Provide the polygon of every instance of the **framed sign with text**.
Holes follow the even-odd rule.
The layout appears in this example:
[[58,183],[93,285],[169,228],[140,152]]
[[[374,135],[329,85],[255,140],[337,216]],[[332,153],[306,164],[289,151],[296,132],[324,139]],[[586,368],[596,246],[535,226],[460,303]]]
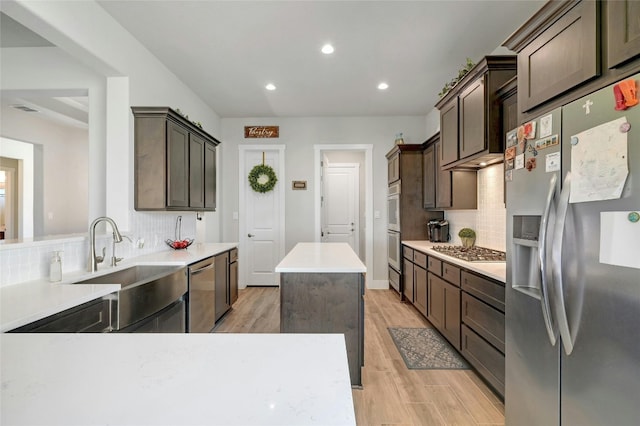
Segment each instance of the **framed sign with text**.
[[279,126],[244,126],[244,138],[279,138]]

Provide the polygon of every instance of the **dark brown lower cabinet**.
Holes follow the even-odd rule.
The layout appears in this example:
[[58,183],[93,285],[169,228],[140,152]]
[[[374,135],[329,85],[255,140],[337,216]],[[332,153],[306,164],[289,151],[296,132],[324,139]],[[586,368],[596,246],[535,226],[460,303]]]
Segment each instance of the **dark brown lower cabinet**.
[[435,256],[426,254],[407,246],[403,246],[403,266],[404,296],[442,335],[452,346],[456,348],[500,396],[504,397],[505,357],[505,299],[504,284],[466,269],[461,265],[450,263]]
[[415,306],[423,316],[427,317],[427,302],[428,298],[427,291],[427,271],[423,268],[417,265],[414,265],[414,304]]
[[461,314],[463,335],[462,348],[462,354],[495,389],[504,398],[504,387],[505,367],[504,363],[505,343],[505,301],[504,284],[467,271],[462,271],[461,277],[462,295],[462,310]]
[[444,281],[440,279],[431,273],[428,273],[428,314],[427,318],[435,328],[439,329],[439,330],[443,328],[445,307],[444,302]]
[[229,277],[229,290],[230,306],[237,301],[238,297],[238,250],[233,248],[230,252]]
[[504,313],[497,310],[464,292],[462,294],[462,322],[473,328],[487,341],[501,351],[505,352],[505,317]]
[[429,303],[428,318],[432,323],[455,348],[460,349],[460,289],[431,273],[429,273],[428,284],[428,301]]
[[230,309],[229,288],[229,252],[226,252],[215,256],[215,320],[217,321]]
[[410,303],[414,303],[414,265],[408,258],[403,258],[403,294],[406,300],[410,302]]
[[505,367],[505,358],[504,354],[488,343],[471,329],[464,324],[461,326],[462,340],[462,354],[480,374],[485,380],[489,382],[500,395],[504,397]]

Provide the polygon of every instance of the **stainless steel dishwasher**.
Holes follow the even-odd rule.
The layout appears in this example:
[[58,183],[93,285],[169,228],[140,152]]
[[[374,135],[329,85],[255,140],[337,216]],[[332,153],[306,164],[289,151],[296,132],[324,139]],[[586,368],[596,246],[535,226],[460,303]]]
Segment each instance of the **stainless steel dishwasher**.
[[189,275],[188,328],[188,333],[207,333],[211,332],[215,325],[215,282],[216,278],[215,269],[215,258],[211,257],[191,265],[188,267]]

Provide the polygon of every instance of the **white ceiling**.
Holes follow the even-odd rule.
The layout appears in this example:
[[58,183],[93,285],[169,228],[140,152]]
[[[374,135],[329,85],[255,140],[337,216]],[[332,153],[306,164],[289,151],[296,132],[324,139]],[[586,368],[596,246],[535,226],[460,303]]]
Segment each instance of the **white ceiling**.
[[[546,0],[352,1],[234,1],[202,0],[198,1],[98,0],[99,4],[222,117],[369,116],[426,115],[431,111],[445,82],[449,81],[469,57],[475,62],[492,52],[509,53],[504,49],[495,51],[505,39],[539,9]],[[46,41],[3,15],[0,42],[3,47],[48,45]],[[335,46],[335,54],[324,56],[319,49],[328,41]],[[376,87],[382,81],[389,83],[389,89],[380,92]],[[263,87],[270,82],[277,86],[277,91],[269,92]]]
[[[17,109],[38,118],[54,122],[60,125],[88,129],[88,119],[89,103],[87,90],[80,89],[58,90],[26,90],[0,90],[0,113],[11,116],[7,112],[9,108]],[[47,47],[54,46],[50,42],[3,13],[0,13],[0,47],[5,48],[18,47],[22,48],[35,47]]]
[[[542,6],[543,1],[515,0],[435,1],[131,1],[108,0],[97,2],[143,44],[222,117],[301,116],[370,116],[425,115],[432,110],[442,86],[454,76],[469,56],[474,62],[493,52],[511,34]],[[335,53],[329,57],[320,53],[321,46],[328,41],[335,46]],[[389,83],[389,89],[381,93],[376,87],[381,80]],[[278,88],[271,93],[263,87],[271,81]]]

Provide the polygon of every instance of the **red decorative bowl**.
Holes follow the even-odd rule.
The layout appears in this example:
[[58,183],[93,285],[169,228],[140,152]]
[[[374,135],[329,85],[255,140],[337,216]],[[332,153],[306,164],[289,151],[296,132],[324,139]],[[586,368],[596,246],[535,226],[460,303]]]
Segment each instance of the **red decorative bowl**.
[[169,239],[165,240],[166,244],[173,249],[176,250],[186,249],[188,247],[194,242],[194,239],[192,239],[186,238],[188,239],[177,240],[173,240]]

